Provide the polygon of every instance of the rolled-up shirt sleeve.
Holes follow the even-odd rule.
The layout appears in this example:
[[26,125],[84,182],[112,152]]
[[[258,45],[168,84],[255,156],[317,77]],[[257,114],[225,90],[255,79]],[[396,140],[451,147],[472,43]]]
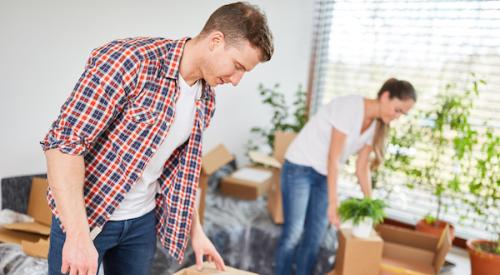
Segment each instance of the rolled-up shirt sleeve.
[[94,50],[89,57],[85,70],[75,86],[71,94],[62,106],[58,117],[53,123],[45,137],[40,143],[44,151],[57,148],[63,153],[74,155],[83,155],[90,147],[100,133],[105,129],[116,114],[124,105],[128,96],[134,88],[137,79],[139,60],[129,48],[125,48],[121,42],[115,41]]

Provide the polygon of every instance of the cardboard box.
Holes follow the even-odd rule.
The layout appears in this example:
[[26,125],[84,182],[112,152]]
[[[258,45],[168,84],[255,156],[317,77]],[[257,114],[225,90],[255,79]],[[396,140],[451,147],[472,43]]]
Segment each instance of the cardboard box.
[[335,269],[327,275],[378,275],[380,271],[380,265],[382,257],[383,245],[384,247],[383,241],[374,230],[369,238],[357,238],[352,235],[352,229],[348,228],[343,228],[338,231],[338,237],[339,245],[337,252],[335,263]]
[[[255,200],[260,196],[266,194],[271,183],[272,177],[272,170],[268,168],[254,167],[246,167],[236,171],[229,176],[223,178],[219,186],[220,191],[225,195],[247,200]],[[259,181],[255,177],[263,177]],[[265,180],[264,178],[268,174],[269,175]],[[246,174],[242,174],[242,172],[247,172]]]
[[232,154],[221,144],[220,144],[205,154],[202,158],[202,165],[200,178],[199,182],[199,186],[197,192],[197,206],[200,222],[203,223],[204,218],[205,202],[206,192],[208,188],[208,180],[212,174],[223,166],[229,163],[235,159]]
[[282,224],[284,221],[282,204],[281,183],[280,185],[281,171],[281,165],[284,163],[286,150],[297,134],[290,132],[283,132],[279,131],[275,133],[274,150],[273,157],[263,157],[259,155],[250,155],[252,161],[267,166],[272,167],[273,174],[268,193],[268,202],[267,207],[273,221],[277,224]]
[[416,231],[388,225],[379,225],[377,228],[378,233],[384,241],[383,255],[381,263],[381,275],[407,274],[418,275],[434,275],[438,274],[445,261],[445,257],[451,248],[451,242],[448,228],[445,228],[440,238],[438,238]]
[[34,222],[16,223],[4,225],[0,229],[0,242],[15,243],[22,245],[24,252],[29,255],[38,257],[47,258],[48,252],[48,237],[50,233],[50,229],[52,217],[51,211],[46,200],[46,194],[48,186],[48,181],[44,178],[35,178],[32,179],[32,184],[28,204],[27,215],[33,217]]
[[230,275],[257,275],[257,273],[254,273],[240,270],[226,266],[226,270],[222,272],[221,271],[217,271],[214,264],[209,263],[205,262],[203,265],[203,269],[201,271],[197,271],[195,265],[192,266],[188,268],[183,269],[173,274],[176,275],[207,275],[211,274]]

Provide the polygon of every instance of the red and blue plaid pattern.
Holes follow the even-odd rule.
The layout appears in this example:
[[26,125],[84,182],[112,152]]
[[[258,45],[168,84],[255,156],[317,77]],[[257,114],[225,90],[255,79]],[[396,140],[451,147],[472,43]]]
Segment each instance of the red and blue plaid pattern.
[[[41,144],[44,150],[57,148],[63,153],[84,156],[85,168],[84,197],[89,226],[92,232],[99,232],[131,187],[140,177],[146,165],[167,135],[175,115],[175,105],[179,92],[177,82],[180,62],[184,46],[187,39],[173,40],[158,38],[130,38],[111,42],[93,51],[87,63],[85,70],[67,101],[63,105],[59,115]],[[190,232],[201,165],[202,143],[202,131],[207,128],[215,110],[215,95],[213,89],[204,82],[202,96],[196,103],[195,125],[187,142],[175,150],[166,163],[159,181],[161,189],[156,198],[157,232],[162,244],[177,261],[182,261]],[[58,213],[52,193],[49,188],[48,199],[54,215],[58,218]]]

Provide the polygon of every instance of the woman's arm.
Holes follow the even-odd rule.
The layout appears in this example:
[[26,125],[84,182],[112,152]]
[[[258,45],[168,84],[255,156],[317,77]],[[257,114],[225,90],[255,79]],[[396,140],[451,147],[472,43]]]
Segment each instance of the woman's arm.
[[360,151],[357,158],[356,165],[356,175],[360,184],[363,193],[365,197],[371,197],[372,190],[371,177],[369,161],[369,156],[372,151],[373,147],[370,145],[365,145]]
[[338,228],[339,228],[340,224],[337,213],[337,186],[339,170],[339,161],[342,155],[345,146],[346,140],[346,135],[339,131],[332,127],[331,138],[329,148],[327,170],[328,194],[329,207],[328,208],[328,218],[330,223]]

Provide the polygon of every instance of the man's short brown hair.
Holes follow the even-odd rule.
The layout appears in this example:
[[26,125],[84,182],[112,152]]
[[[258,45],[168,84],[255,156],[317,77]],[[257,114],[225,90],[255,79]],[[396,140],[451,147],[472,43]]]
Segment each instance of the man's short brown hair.
[[245,2],[237,2],[222,6],[212,13],[201,32],[200,35],[204,35],[214,31],[219,31],[223,33],[227,43],[231,44],[240,41],[244,39],[248,40],[253,47],[257,47],[261,52],[261,61],[266,61],[270,60],[274,50],[273,43],[273,37],[268,27],[266,17],[262,11],[257,7]]

